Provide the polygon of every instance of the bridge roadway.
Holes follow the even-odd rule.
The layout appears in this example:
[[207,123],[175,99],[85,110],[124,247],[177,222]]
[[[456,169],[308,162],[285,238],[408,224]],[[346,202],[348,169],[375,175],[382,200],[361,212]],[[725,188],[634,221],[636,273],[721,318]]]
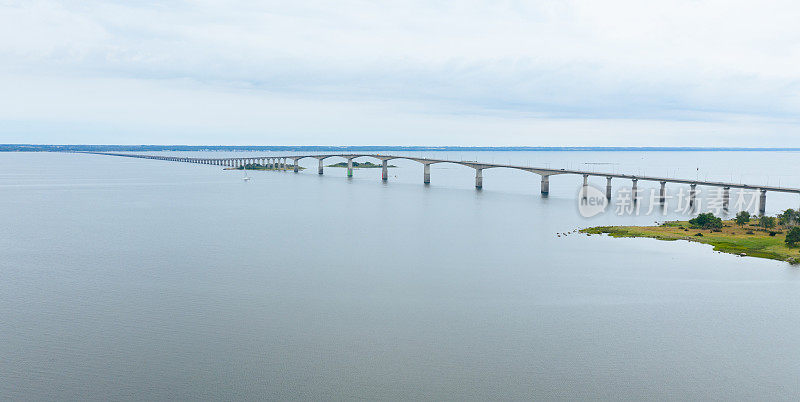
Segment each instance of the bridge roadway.
[[[328,158],[336,157],[346,159],[347,163],[347,177],[353,177],[353,159],[365,157],[382,161],[382,180],[388,180],[388,161],[395,159],[411,160],[422,164],[424,169],[423,180],[425,184],[430,184],[430,165],[440,163],[450,163],[466,166],[476,170],[475,185],[478,189],[482,188],[483,170],[493,168],[507,168],[521,170],[541,175],[541,193],[546,196],[549,192],[549,177],[553,175],[571,174],[583,176],[583,187],[588,187],[588,176],[603,177],[607,178],[606,198],[611,199],[612,179],[627,179],[632,181],[632,194],[638,194],[637,185],[639,180],[658,182],[661,184],[660,193],[660,202],[664,204],[666,197],[666,183],[688,184],[690,188],[690,204],[694,204],[697,185],[723,188],[723,208],[728,209],[731,188],[759,191],[759,214],[764,215],[766,206],[766,195],[767,191],[800,194],[800,188],[796,188],[686,179],[577,170],[569,169],[558,169],[468,161],[460,161],[380,154],[329,154],[268,156],[225,158],[197,158],[174,156],[164,156],[141,154],[98,152],[82,152],[84,153],[161,160],[216,165],[236,168],[249,164],[257,164],[280,170],[292,169],[295,173],[299,171],[298,161],[307,158],[318,159],[318,174],[324,174],[323,161]],[[289,159],[292,164],[286,164]]]

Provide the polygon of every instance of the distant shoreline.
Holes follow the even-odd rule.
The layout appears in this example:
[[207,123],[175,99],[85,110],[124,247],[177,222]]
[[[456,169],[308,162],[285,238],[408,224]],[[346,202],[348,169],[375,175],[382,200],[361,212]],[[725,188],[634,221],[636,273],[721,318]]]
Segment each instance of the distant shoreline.
[[[353,161],[351,166],[355,169],[368,168],[382,168],[382,165],[376,164],[369,162],[357,162]],[[324,167],[341,168],[347,168],[347,162],[340,162],[335,164],[327,165]],[[396,165],[387,165],[387,168],[396,168]]]
[[[222,170],[238,170],[259,171],[294,171],[294,165],[287,165],[284,167],[271,167],[260,165],[247,165],[246,169],[240,166],[238,167],[227,167]],[[300,170],[305,170],[305,168],[298,166],[297,169]]]
[[784,148],[774,147],[753,148],[743,147],[548,147],[526,146],[477,147],[465,146],[312,146],[234,146],[212,145],[102,145],[80,144],[69,145],[31,144],[0,144],[0,152],[114,152],[137,151],[142,152],[189,151],[274,151],[329,152],[361,152],[384,151],[408,151],[412,152],[421,151],[431,152],[440,151],[482,152],[487,151],[552,151],[556,152],[571,151],[604,151],[625,152],[629,151],[680,152],[763,152],[767,151],[790,152],[800,152],[800,147],[795,148],[791,147]]

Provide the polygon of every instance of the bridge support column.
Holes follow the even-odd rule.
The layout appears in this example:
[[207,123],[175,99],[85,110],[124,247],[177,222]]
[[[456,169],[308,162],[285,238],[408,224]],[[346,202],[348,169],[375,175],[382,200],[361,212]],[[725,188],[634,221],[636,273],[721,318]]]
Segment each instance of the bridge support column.
[[388,179],[388,160],[384,159],[382,161],[382,167],[381,178],[383,181],[387,181]]
[[661,180],[660,185],[659,202],[662,206],[665,204],[666,198],[666,182]]
[[766,196],[767,190],[764,189],[760,189],[759,208],[759,214],[760,216],[764,216],[766,211]]
[[695,205],[696,197],[696,184],[691,184],[690,187],[690,204],[689,204],[692,209]]
[[323,163],[323,159],[318,159],[318,173],[319,175],[323,175],[324,170]]
[[426,164],[428,163],[424,164],[424,184],[430,184],[430,164]]
[[723,190],[723,210],[727,212],[729,210],[730,194],[730,187],[724,187]]
[[476,168],[476,174],[475,183],[475,187],[478,189],[482,189],[482,178],[483,180],[482,171],[484,169],[480,168]]
[[585,200],[587,198],[588,188],[588,174],[583,174],[583,182],[581,192],[581,198]]
[[298,159],[294,159],[293,162],[293,171],[294,173],[298,173],[299,171],[299,164],[298,166],[299,161]]
[[549,175],[542,175],[541,178],[541,183],[540,190],[542,195],[544,196],[548,196],[549,194]]
[[612,196],[612,177],[606,177],[607,181],[606,192],[606,198],[607,200],[611,200]]
[[633,202],[637,202],[638,198],[638,179],[632,179],[632,184],[631,195]]
[[286,170],[286,158],[281,158],[281,171],[285,172]]
[[347,163],[347,176],[348,178],[352,178],[353,176],[353,165],[352,158],[348,158]]

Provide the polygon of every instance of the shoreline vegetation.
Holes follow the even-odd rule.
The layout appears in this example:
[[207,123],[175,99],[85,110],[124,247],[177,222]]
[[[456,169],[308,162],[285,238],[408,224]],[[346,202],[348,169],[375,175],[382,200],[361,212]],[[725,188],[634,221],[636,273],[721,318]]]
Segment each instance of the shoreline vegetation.
[[[271,167],[259,164],[248,164],[243,167],[228,167],[223,170],[255,170],[278,171],[293,171],[295,166],[287,164],[285,168],[275,167]],[[304,170],[305,168],[298,166],[298,170]]]
[[603,234],[617,238],[650,238],[667,241],[683,240],[711,245],[715,251],[737,255],[785,261],[791,264],[800,264],[800,212],[789,209],[776,217],[764,216],[751,219],[749,212],[740,212],[734,220],[723,220],[708,212],[688,221],[668,221],[655,226],[604,226],[581,229],[580,232],[588,235]]
[[[353,164],[353,168],[381,168],[382,165],[372,163],[368,161],[359,163],[354,161]],[[347,162],[339,162],[339,163],[328,165],[325,167],[347,168]],[[388,165],[387,168],[396,168],[396,165]]]

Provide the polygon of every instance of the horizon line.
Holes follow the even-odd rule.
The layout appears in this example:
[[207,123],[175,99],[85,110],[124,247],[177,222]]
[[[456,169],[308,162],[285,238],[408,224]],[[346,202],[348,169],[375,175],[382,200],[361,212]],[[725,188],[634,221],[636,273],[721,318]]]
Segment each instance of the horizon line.
[[800,147],[698,147],[652,146],[626,147],[616,146],[483,146],[429,145],[278,145],[214,145],[156,144],[0,144],[0,152],[8,152],[89,151],[107,150],[124,151],[212,151],[216,150],[229,151],[333,151],[351,150],[370,151],[386,150],[407,151],[800,151]]

